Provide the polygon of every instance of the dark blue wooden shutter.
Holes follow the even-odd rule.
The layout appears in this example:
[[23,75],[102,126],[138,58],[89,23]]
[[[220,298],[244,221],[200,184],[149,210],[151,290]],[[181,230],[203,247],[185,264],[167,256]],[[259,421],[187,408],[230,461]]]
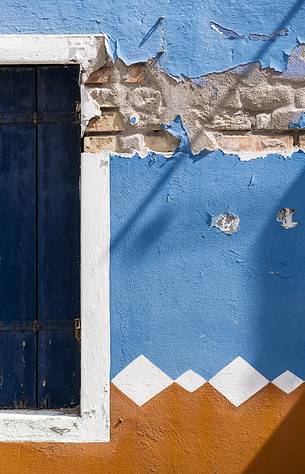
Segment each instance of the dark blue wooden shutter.
[[45,326],[44,330],[38,332],[38,407],[43,408],[55,408],[79,406],[80,394],[80,344],[74,333],[74,320],[80,317],[80,213],[79,190],[80,168],[80,127],[78,110],[80,101],[79,82],[79,68],[75,66],[49,66],[37,68],[37,110],[39,119],[38,128],[38,257],[38,319]]
[[0,67],[0,304],[0,408],[61,408],[78,406],[80,397],[80,342],[75,336],[75,319],[80,318],[80,212],[79,193],[80,159],[79,88],[78,82],[79,70],[77,66],[47,66],[38,68],[26,67]]
[[36,407],[36,335],[32,330],[21,331],[22,327],[29,329],[36,313],[36,178],[35,149],[36,145],[35,128],[31,118],[35,109],[35,68],[6,67],[1,67],[0,72],[0,229],[0,408]]

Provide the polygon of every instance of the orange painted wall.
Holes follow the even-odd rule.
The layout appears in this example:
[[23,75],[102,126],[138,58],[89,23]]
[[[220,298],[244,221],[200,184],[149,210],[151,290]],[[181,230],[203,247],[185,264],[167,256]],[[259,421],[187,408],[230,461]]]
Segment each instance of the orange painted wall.
[[192,394],[174,384],[142,407],[138,407],[112,386],[111,404],[112,418],[112,438],[109,444],[68,445],[56,444],[0,444],[0,474],[148,474],[152,473],[173,474],[305,474],[305,388],[303,384],[288,396],[270,384],[238,408],[234,406],[207,384]]

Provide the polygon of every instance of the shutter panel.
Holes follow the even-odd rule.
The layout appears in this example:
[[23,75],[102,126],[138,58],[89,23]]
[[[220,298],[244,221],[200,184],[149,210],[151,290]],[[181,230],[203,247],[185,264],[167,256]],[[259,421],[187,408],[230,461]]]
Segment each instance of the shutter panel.
[[36,220],[35,203],[36,199],[35,128],[30,119],[35,109],[35,69],[27,67],[0,67],[0,189],[1,193],[0,204],[0,408],[36,408],[36,335],[32,330],[20,331],[23,326],[27,327],[31,325],[30,321],[35,319],[36,309]]
[[[80,207],[79,190],[80,168],[80,122],[75,113],[78,109],[80,100],[79,89],[79,68],[75,66],[48,66],[37,68],[37,110],[43,121],[37,125],[38,194],[38,318],[47,328],[38,332],[38,408],[58,408],[78,406],[80,399],[80,343],[75,339],[73,319],[80,317]],[[63,329],[46,329],[53,324]]]

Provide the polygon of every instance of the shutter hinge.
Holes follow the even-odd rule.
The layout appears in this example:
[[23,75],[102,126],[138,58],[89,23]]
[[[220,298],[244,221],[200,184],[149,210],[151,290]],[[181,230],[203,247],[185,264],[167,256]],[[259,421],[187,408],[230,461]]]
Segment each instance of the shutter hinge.
[[81,337],[81,320],[80,318],[76,318],[75,320],[74,318],[74,335],[76,340],[79,341],[80,341]]
[[32,328],[33,332],[38,332],[39,328],[39,321],[37,320],[33,320]]
[[33,123],[35,124],[39,123],[38,122],[39,117],[37,112],[33,112]]

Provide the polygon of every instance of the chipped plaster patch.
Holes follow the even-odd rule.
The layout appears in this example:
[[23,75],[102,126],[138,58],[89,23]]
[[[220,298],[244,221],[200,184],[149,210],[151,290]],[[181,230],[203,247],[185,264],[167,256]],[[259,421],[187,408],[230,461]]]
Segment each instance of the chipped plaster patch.
[[277,222],[281,223],[282,227],[287,230],[295,227],[299,224],[297,223],[299,222],[293,221],[293,215],[296,213],[295,209],[289,208],[283,208],[278,211],[277,216]]
[[228,235],[231,235],[237,232],[239,227],[240,221],[240,217],[230,213],[227,213],[227,212],[220,215],[211,218],[211,222],[210,227],[215,227],[222,231],[224,233]]

